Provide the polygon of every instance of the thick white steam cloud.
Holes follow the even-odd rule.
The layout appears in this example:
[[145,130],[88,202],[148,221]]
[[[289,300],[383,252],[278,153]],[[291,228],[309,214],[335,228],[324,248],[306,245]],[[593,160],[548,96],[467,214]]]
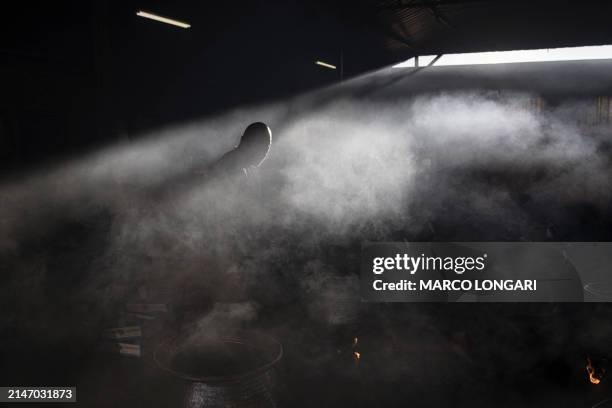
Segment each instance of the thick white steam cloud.
[[[225,282],[215,296],[241,302],[258,294],[250,286],[266,282],[269,297],[281,296],[283,281],[277,276],[301,271],[296,262],[324,256],[324,246],[333,241],[339,245],[366,239],[385,240],[410,239],[420,231],[446,231],[442,239],[530,239],[535,231],[557,223],[565,206],[585,203],[605,210],[610,203],[610,160],[599,148],[602,141],[597,129],[581,125],[578,108],[566,106],[542,112],[532,109],[529,94],[501,95],[478,92],[461,92],[407,97],[387,102],[345,96],[339,100],[296,99],[287,104],[235,111],[223,117],[163,131],[147,139],[120,146],[0,186],[0,251],[17,254],[24,243],[68,218],[79,219],[102,208],[108,209],[111,222],[103,257],[92,262],[92,286],[105,297],[104,281],[128,280],[144,270],[164,282],[203,281]],[[270,156],[257,172],[246,179],[242,174],[211,180],[193,170],[212,162],[234,146],[246,124],[258,120],[269,124],[275,136]],[[332,279],[336,268],[327,266],[325,274],[306,274],[296,277],[302,289]],[[490,236],[475,236],[448,229],[479,225],[496,226]],[[534,222],[534,208],[546,208],[546,215]],[[188,183],[176,183],[176,178],[188,179]],[[150,195],[151,188],[163,193]]]

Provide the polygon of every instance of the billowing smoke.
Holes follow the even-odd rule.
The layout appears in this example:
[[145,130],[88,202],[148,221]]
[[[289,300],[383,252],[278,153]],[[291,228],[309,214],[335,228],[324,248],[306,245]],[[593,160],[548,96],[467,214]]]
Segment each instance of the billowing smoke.
[[[529,95],[500,96],[483,93],[454,93],[420,96],[398,100],[392,103],[348,98],[330,101],[299,111],[300,99],[292,101],[290,113],[276,105],[263,110],[253,109],[233,112],[222,118],[162,131],[148,139],[114,147],[90,156],[4,185],[2,191],[3,244],[8,246],[17,232],[32,229],[44,229],[45,217],[54,218],[54,210],[80,211],[89,206],[108,206],[115,215],[126,218],[140,210],[153,214],[158,208],[164,210],[158,215],[168,221],[217,211],[225,212],[239,225],[246,219],[261,218],[262,222],[295,226],[294,222],[303,222],[320,230],[342,232],[359,225],[375,229],[381,218],[401,220],[398,229],[408,228],[408,219],[419,216],[450,200],[486,211],[520,187],[536,199],[557,199],[566,204],[572,201],[605,206],[609,197],[605,184],[608,159],[599,149],[602,139],[593,128],[581,127],[574,114],[581,111],[576,107],[538,112],[529,107]],[[263,117],[272,124],[275,140],[271,155],[256,175],[258,190],[237,188],[235,181],[210,182],[203,173],[199,184],[196,169],[202,169],[236,144],[243,129],[250,120]],[[188,190],[179,187],[159,200],[141,199],[147,188],[159,187],[171,190],[177,179],[186,174],[192,180]],[[499,173],[502,183],[485,186],[487,179],[480,172]],[[513,210],[509,202],[502,210]]]
[[[0,188],[0,250],[13,271],[14,281],[28,280],[30,293],[60,269],[78,268],[78,298],[90,298],[110,309],[127,298],[167,303],[195,313],[192,336],[218,328],[247,325],[265,311],[301,306],[305,315],[320,324],[343,325],[356,320],[360,307],[356,291],[360,243],[365,240],[536,240],[581,238],[588,227],[595,234],[609,222],[611,165],[605,130],[584,124],[585,105],[574,103],[538,111],[530,104],[534,96],[520,93],[450,92],[389,98],[358,96],[361,84],[357,81],[344,86],[339,98],[328,98],[331,90],[260,109],[242,109],[222,117],[162,131],[151,137],[123,145],[10,182]],[[265,121],[272,128],[274,140],[269,158],[254,172],[211,177],[206,168],[237,144],[242,130],[252,121]],[[97,250],[83,252],[90,260],[76,266],[58,256],[52,241],[66,240],[65,223],[103,232],[90,245]],[[31,310],[24,304],[37,302],[31,297],[22,299],[21,314]],[[286,320],[271,324],[282,334]],[[78,241],[65,252],[81,252]]]

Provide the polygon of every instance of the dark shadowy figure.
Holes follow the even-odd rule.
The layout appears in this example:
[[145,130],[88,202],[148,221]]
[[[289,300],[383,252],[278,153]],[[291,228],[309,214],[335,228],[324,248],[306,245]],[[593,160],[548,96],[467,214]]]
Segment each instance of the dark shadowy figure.
[[264,162],[271,147],[272,139],[272,133],[269,127],[261,122],[254,122],[245,129],[237,146],[225,154],[213,164],[199,165],[192,166],[190,170],[166,180],[163,184],[155,186],[146,192],[149,201],[158,202],[163,202],[169,199],[174,199],[179,193],[196,189],[201,189],[205,183],[215,180],[222,180],[226,177],[231,177],[242,174],[247,176]]
[[[236,196],[242,199],[263,199],[261,192],[261,181],[256,170],[265,160],[271,147],[272,135],[270,128],[262,122],[256,122],[249,125],[244,131],[238,144],[207,169],[200,173],[204,177],[191,178],[189,181],[194,188],[200,188],[208,182],[219,182],[224,186],[219,190],[229,196],[226,209],[230,207],[232,202],[237,202]],[[214,302],[242,302],[248,300],[246,277],[240,273],[229,273],[234,277],[230,279],[226,273],[221,274],[217,273],[215,277],[208,276],[203,280],[201,269],[194,269],[192,275],[188,276],[184,273],[177,304],[173,307],[177,333],[188,332],[196,328],[195,324],[204,316],[211,311]],[[226,222],[220,223],[214,220],[209,233],[214,237],[214,250],[201,254],[202,264],[213,265],[220,272],[242,264],[251,255],[242,253],[238,242],[245,237],[237,234],[233,227]],[[248,234],[244,222],[240,227],[241,234]],[[215,190],[215,200],[224,199],[223,194],[218,194]],[[223,276],[219,281],[213,280]]]
[[271,146],[272,140],[272,135],[271,131],[267,125],[261,122],[256,122],[249,125],[245,130],[238,145],[232,150],[224,155],[212,168],[212,173],[216,174],[221,173],[230,174],[242,171],[246,176],[253,169],[258,167],[263,163],[267,156]]

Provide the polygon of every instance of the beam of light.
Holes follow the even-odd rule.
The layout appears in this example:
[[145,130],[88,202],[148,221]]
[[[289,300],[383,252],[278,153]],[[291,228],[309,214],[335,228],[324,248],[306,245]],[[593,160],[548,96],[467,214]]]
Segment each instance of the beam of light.
[[336,69],[336,66],[320,61],[318,61],[314,62],[318,65],[331,69]]
[[[448,66],[471,65],[522,63],[539,62],[589,60],[612,59],[612,45],[601,45],[599,46],[572,47],[545,49],[522,50],[453,54],[445,54],[432,65],[436,66]],[[400,68],[413,67],[417,66],[417,61],[414,57],[393,66],[393,68]],[[436,56],[432,55],[418,57],[418,66],[426,66],[433,61]]]
[[177,20],[165,17],[144,11],[141,10],[136,13],[136,15],[145,18],[172,25],[180,27],[186,29],[191,27],[191,25],[187,23]]

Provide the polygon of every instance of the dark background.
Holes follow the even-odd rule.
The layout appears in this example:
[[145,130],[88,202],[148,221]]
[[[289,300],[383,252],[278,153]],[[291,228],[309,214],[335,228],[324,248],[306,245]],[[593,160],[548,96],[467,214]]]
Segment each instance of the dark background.
[[[221,112],[230,107],[274,100],[338,81],[339,73],[314,65],[317,58],[340,66],[340,53],[344,54],[344,74],[346,78],[404,60],[412,56],[464,51],[520,49],[609,43],[612,29],[608,23],[609,3],[593,1],[440,1],[400,1],[320,1],[300,2],[296,1],[202,2],[175,1],[12,2],[2,7],[5,19],[0,36],[1,79],[0,114],[3,135],[2,164],[5,170],[21,169],[126,137],[133,137],[147,129]],[[142,19],[134,14],[141,8],[188,21],[193,27],[186,30]]]

